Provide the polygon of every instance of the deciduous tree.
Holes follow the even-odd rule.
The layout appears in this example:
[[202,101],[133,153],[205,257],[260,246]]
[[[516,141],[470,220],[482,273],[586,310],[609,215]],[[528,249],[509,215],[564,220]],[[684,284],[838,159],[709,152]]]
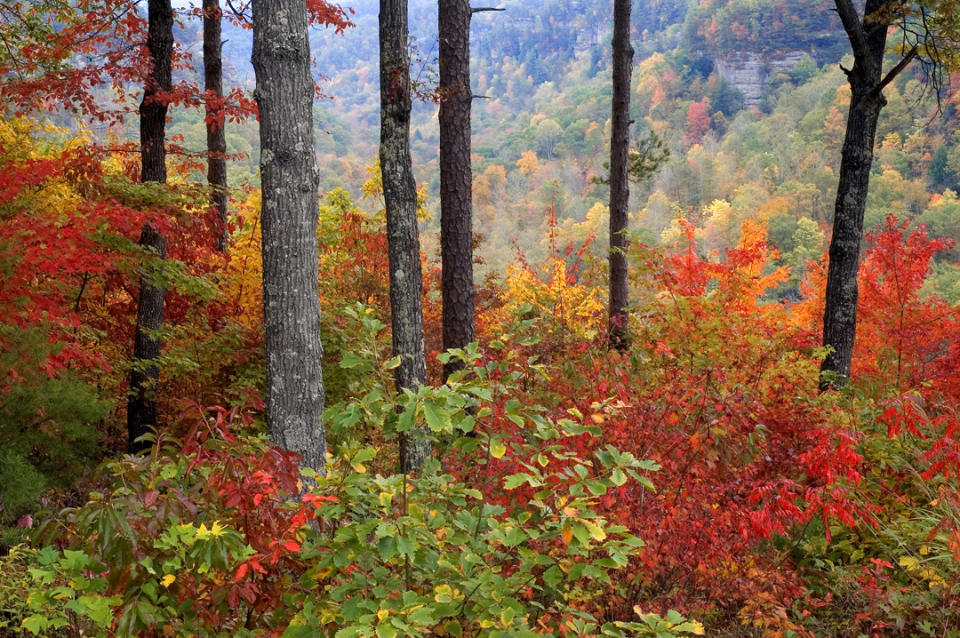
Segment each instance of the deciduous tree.
[[[412,103],[408,46],[407,0],[380,0],[379,24],[381,121],[380,160],[386,214],[390,273],[390,296],[393,352],[401,359],[396,371],[397,389],[416,389],[426,381],[426,374],[421,293],[422,285],[419,234],[417,222],[417,197],[409,141],[410,114]],[[420,467],[430,451],[429,443],[415,430],[401,436],[400,465],[404,472]]]
[[262,238],[266,372],[266,417],[272,439],[282,447],[299,453],[305,465],[319,469],[324,466],[326,445],[321,420],[324,404],[324,391],[321,365],[322,353],[317,268],[318,177],[315,157],[312,114],[314,90],[307,26],[307,9],[303,0],[253,0],[253,63],[256,75],[256,96],[260,119],[262,194]]
[[202,8],[203,16],[203,49],[205,101],[206,119],[205,117],[208,159],[207,180],[211,190],[211,202],[214,207],[221,226],[218,241],[218,247],[221,252],[226,252],[228,238],[227,215],[227,190],[225,120],[222,106],[223,90],[222,86],[221,23],[222,15],[218,0],[203,0]]
[[614,0],[614,32],[612,41],[613,59],[612,81],[613,85],[610,160],[610,194],[609,299],[609,336],[611,346],[621,350],[626,348],[626,333],[628,297],[626,252],[628,245],[627,235],[629,190],[628,175],[629,129],[631,121],[629,113],[633,50],[630,40],[630,0]]
[[[149,0],[147,46],[152,67],[151,72],[146,80],[140,110],[141,181],[165,183],[167,178],[165,143],[165,132],[169,93],[172,87],[173,12],[170,0]],[[162,343],[158,333],[163,324],[165,291],[164,285],[157,279],[159,273],[154,264],[141,278],[127,415],[128,447],[132,452],[150,446],[139,439],[152,427],[157,427],[157,412],[155,392],[159,371],[157,360],[161,354]],[[140,238],[140,245],[147,251],[164,260],[166,252],[166,241],[154,226],[149,223],[144,225]]]
[[[866,0],[862,11],[858,11],[853,0],[835,0],[836,8],[853,51],[854,63],[850,69],[843,68],[850,85],[851,96],[842,151],[831,243],[823,325],[823,345],[830,349],[821,367],[821,389],[826,390],[849,376],[854,345],[858,295],[857,275],[863,230],[863,223],[879,114],[886,103],[883,90],[918,56],[927,70],[935,91],[939,90],[941,74],[958,32],[956,9],[948,2],[908,2],[904,0]],[[883,67],[890,27],[898,27],[897,47],[900,54],[895,64],[885,71]]]

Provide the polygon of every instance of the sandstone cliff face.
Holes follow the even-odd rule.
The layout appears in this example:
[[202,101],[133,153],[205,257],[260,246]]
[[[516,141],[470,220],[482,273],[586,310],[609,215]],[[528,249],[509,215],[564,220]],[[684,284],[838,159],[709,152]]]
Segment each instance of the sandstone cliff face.
[[792,51],[772,59],[765,59],[758,54],[750,52],[742,53],[735,53],[715,60],[715,66],[718,73],[724,80],[737,88],[744,95],[745,105],[754,106],[760,103],[766,90],[769,78],[774,72],[791,70],[803,57],[805,52],[799,51]]

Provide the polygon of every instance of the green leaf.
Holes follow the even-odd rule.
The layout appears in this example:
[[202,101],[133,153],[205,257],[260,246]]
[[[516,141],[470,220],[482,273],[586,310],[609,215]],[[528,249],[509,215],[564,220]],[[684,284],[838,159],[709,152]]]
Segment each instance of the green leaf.
[[652,460],[647,459],[643,459],[636,462],[635,467],[636,467],[642,470],[651,471],[658,471],[662,468],[658,463]]
[[685,632],[701,636],[705,634],[705,630],[702,624],[696,621],[687,621],[674,626],[672,631],[679,632]]
[[403,536],[398,536],[396,540],[398,552],[403,555],[411,557],[414,555],[416,547],[415,542],[410,538]]
[[80,551],[65,549],[64,552],[64,556],[60,563],[64,570],[71,572],[76,572],[84,570],[89,564],[90,558],[84,552]]
[[587,528],[580,524],[574,524],[571,529],[574,537],[583,545],[589,544],[590,537],[590,533]]
[[423,626],[431,626],[436,623],[436,619],[432,609],[429,607],[421,607],[408,614],[407,618],[411,622]]
[[586,486],[592,495],[597,496],[602,495],[606,493],[608,488],[603,482],[595,480],[591,480],[586,482]]
[[427,401],[423,403],[423,411],[427,424],[431,431],[436,432],[447,430],[450,422],[449,414],[435,403],[431,401]]
[[653,482],[649,479],[645,477],[638,477],[638,481],[643,487],[652,492],[656,492],[656,488]]
[[367,360],[356,355],[355,353],[347,351],[342,354],[339,366],[344,369],[349,369],[368,365],[367,364]]
[[383,623],[377,626],[376,631],[378,638],[396,638],[398,632],[393,626],[388,624]]
[[380,538],[378,545],[378,551],[381,559],[386,562],[397,555],[398,551],[395,537],[390,536]]
[[625,473],[619,468],[614,468],[611,472],[610,479],[614,486],[620,486],[624,484],[628,479]]
[[410,430],[414,427],[414,423],[415,411],[408,406],[403,412],[401,412],[397,420],[397,432],[406,432]]
[[51,624],[50,620],[45,617],[35,614],[24,619],[21,624],[27,630],[34,634],[40,634],[46,630]]
[[114,619],[113,606],[119,606],[122,602],[119,596],[110,598],[86,596],[81,596],[77,602],[81,603],[86,609],[85,614],[93,621],[103,628],[109,627],[112,623]]
[[316,635],[316,628],[309,625],[289,625],[282,635],[282,638],[310,638]]
[[509,490],[515,489],[521,485],[530,481],[530,475],[522,473],[518,473],[505,477],[503,485],[504,489]]
[[557,585],[563,580],[564,576],[563,571],[555,564],[543,572],[543,580],[546,585],[554,589],[557,589]]
[[527,540],[528,535],[523,528],[515,527],[507,531],[503,538],[504,544],[508,547],[513,547],[522,543]]
[[37,558],[39,563],[44,566],[48,566],[54,564],[60,559],[60,553],[50,546],[46,546],[37,553]]
[[686,620],[679,612],[671,608],[666,614],[665,618],[668,622],[672,624],[677,624],[682,623]]

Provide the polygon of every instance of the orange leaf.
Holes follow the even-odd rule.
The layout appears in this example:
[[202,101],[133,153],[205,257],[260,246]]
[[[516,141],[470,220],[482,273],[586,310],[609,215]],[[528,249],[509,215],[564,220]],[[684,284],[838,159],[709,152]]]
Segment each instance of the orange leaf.
[[237,569],[234,576],[234,581],[238,582],[243,579],[247,572],[249,568],[249,563],[242,563]]

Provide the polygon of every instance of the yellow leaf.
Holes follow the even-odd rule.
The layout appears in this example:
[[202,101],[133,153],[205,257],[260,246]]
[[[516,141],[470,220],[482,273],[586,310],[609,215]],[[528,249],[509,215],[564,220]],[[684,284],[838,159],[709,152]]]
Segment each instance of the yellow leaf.
[[572,539],[572,528],[568,525],[562,529],[561,536],[565,544],[569,545]]
[[176,576],[172,574],[166,574],[161,580],[161,584],[165,587],[169,587],[176,579]]
[[607,534],[601,527],[590,521],[584,520],[582,522],[587,529],[591,537],[598,541],[602,541],[606,538]]
[[902,556],[899,560],[899,565],[905,568],[909,571],[912,571],[916,569],[919,563],[918,559],[914,557],[910,556]]

